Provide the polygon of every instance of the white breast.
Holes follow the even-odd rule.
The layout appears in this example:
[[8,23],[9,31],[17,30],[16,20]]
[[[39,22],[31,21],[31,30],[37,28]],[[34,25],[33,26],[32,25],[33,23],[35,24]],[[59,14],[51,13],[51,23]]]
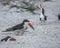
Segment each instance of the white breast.
[[41,14],[40,15],[41,20],[44,20],[44,16],[45,15]]

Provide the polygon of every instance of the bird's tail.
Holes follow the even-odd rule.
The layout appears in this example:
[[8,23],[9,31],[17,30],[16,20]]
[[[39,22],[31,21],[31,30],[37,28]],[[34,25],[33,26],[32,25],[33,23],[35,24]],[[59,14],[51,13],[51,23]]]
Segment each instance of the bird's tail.
[[47,16],[45,16],[44,19],[47,20]]
[[7,29],[1,32],[5,32],[12,31],[14,30],[11,28],[9,28]]

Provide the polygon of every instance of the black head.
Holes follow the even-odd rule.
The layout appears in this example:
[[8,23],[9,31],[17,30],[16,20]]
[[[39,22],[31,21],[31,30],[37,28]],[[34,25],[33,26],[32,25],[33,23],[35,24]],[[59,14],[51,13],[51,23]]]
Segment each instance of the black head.
[[[33,27],[31,22],[29,20],[25,19],[24,19],[23,23],[28,26],[32,28],[34,31],[34,27]],[[26,24],[26,22],[27,22],[27,23]]]
[[23,23],[27,22],[31,22],[29,20],[25,19],[24,18]]

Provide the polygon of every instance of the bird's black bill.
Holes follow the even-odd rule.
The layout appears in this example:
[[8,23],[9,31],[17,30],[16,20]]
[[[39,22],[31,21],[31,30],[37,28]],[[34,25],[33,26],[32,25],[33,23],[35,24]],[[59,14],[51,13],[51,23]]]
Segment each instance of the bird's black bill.
[[34,27],[33,26],[29,26],[33,29],[34,31]]

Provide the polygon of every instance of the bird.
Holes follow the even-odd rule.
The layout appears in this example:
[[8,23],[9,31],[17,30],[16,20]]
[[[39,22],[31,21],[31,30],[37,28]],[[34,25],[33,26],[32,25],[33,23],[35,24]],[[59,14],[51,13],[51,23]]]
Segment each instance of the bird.
[[8,39],[11,41],[15,41],[17,40],[9,36],[8,36],[6,37],[0,40],[2,41],[0,42],[4,41],[8,41]]
[[25,19],[24,19],[22,23],[16,25],[3,31],[2,32],[14,31],[18,30],[23,31],[27,30],[29,26],[30,27],[34,30],[34,28],[32,24],[29,20]]
[[46,21],[47,20],[47,16],[43,13],[45,13],[44,7],[43,9],[42,5],[40,5],[39,8],[41,12],[40,15],[40,19],[41,23]]

